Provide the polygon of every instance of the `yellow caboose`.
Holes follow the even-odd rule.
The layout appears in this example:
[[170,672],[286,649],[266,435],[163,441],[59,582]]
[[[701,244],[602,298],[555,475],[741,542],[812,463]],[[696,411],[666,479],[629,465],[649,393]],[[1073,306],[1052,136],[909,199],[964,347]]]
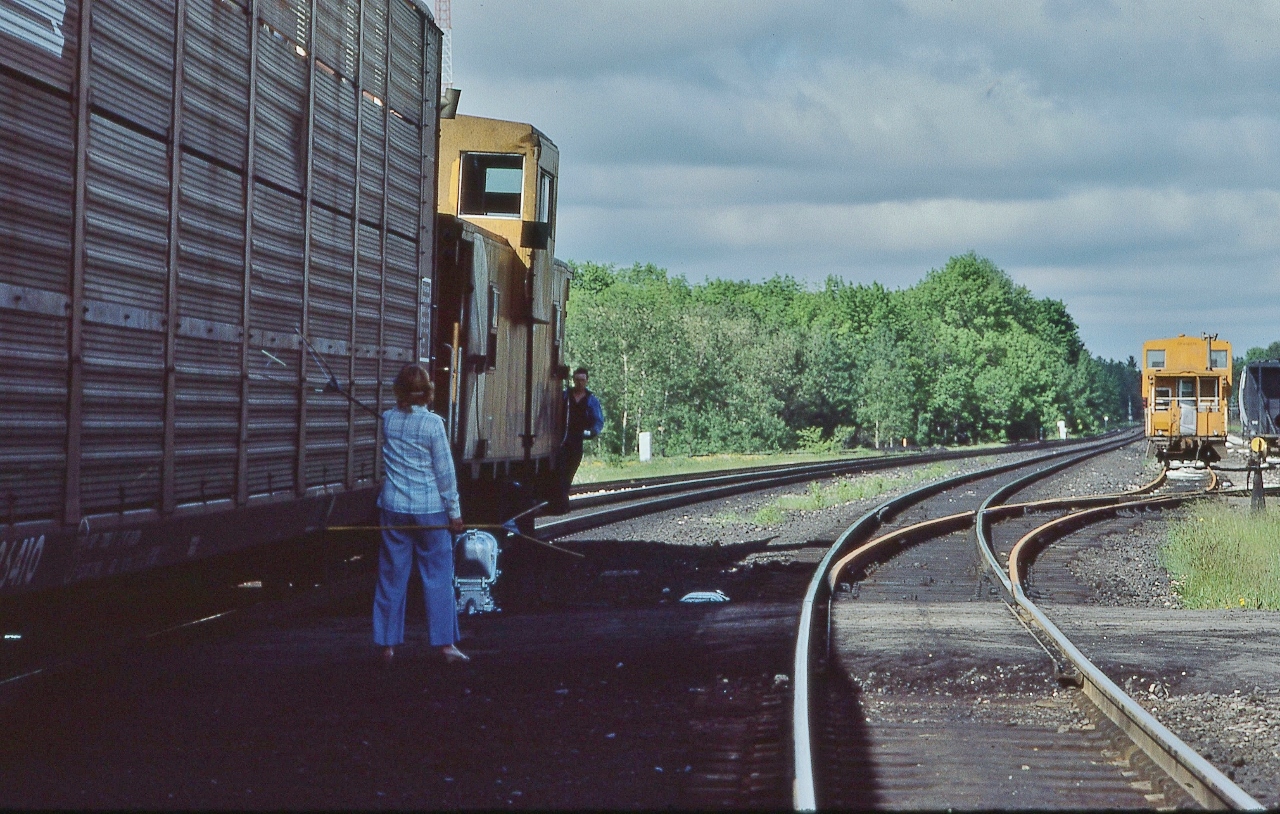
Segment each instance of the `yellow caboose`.
[[1142,394],[1145,418],[1145,435],[1161,460],[1202,460],[1208,462],[1220,460],[1225,449],[1227,430],[1227,400],[1232,380],[1230,343],[1208,335],[1197,338],[1180,335],[1174,338],[1151,340],[1143,344]]
[[437,199],[437,280],[435,325],[436,405],[454,449],[462,487],[471,506],[495,504],[490,487],[501,493],[511,481],[531,486],[548,479],[564,432],[561,393],[566,372],[562,357],[564,318],[571,274],[568,266],[554,258],[558,148],[546,135],[526,123],[460,115],[441,121]]

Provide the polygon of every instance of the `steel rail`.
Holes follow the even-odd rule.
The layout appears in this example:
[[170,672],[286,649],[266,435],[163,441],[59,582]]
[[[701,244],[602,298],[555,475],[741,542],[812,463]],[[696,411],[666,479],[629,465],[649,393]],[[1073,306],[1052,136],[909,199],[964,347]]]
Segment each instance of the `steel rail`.
[[[1012,514],[1008,511],[1016,505],[1024,506],[1024,513],[1040,510],[1076,507],[1114,505],[1153,491],[1166,482],[1168,469],[1163,469],[1156,478],[1132,491],[1107,495],[1085,496],[1074,500],[1063,498],[1050,499],[1028,504],[1003,504],[1005,499],[1031,484],[1063,468],[1064,464],[1036,472],[1010,482],[988,496],[976,512],[975,533],[979,553],[990,571],[1001,583],[1008,595],[1012,596],[1012,586],[1003,569],[995,558],[994,547],[987,536],[989,531],[988,516],[1003,520]],[[1216,483],[1216,477],[1211,486]]]
[[[727,496],[816,479],[832,473],[818,473],[807,471],[778,475],[743,478],[726,476],[723,480],[716,478],[662,485],[655,496],[635,500],[636,492],[632,491],[617,495],[610,503],[634,500],[620,506],[615,505],[539,524],[535,527],[539,534],[554,538],[644,515]],[[706,486],[708,480],[715,485]],[[653,491],[640,493],[653,495]]]
[[[957,485],[1063,457],[1079,451],[1073,447],[1024,460],[1000,465],[936,481],[882,502],[864,514],[843,532],[826,553],[816,568],[802,601],[793,666],[793,809],[800,811],[817,810],[817,793],[813,762],[812,730],[810,725],[811,699],[811,675],[814,659],[812,644],[816,609],[824,598],[828,602],[825,623],[829,627],[831,586],[828,576],[833,565],[842,552],[868,537],[885,522],[903,509]],[[1086,446],[1085,454],[1073,456],[1076,460],[1116,449],[1135,440],[1137,435],[1131,432],[1117,438],[1109,436]],[[933,521],[940,524],[947,522],[968,523],[963,514]]]
[[[591,484],[597,488],[590,493],[570,496],[571,509],[582,509],[632,500],[643,497],[685,492],[698,485],[744,483],[756,481],[766,484],[780,475],[796,474],[814,479],[837,474],[895,468],[902,466],[971,458],[1048,448],[1065,449],[1055,442],[1052,446],[1044,441],[1032,444],[987,448],[976,450],[950,450],[904,455],[896,454],[796,464],[774,465],[680,475]],[[1080,441],[1067,442],[1072,450],[1114,436],[1114,432],[1109,434]]]
[[[1036,473],[1009,483],[988,497],[977,513],[975,528],[979,551],[1014,603],[1028,613],[1082,678],[1085,695],[1136,744],[1154,762],[1201,804],[1207,807],[1254,808],[1260,805],[1171,733],[1086,659],[1070,641],[1027,597],[1022,587],[1022,562],[1042,545],[1079,527],[1132,507],[1156,507],[1175,506],[1213,491],[1218,483],[1217,473],[1209,469],[1210,483],[1202,492],[1143,499],[1137,496],[1153,490],[1164,482],[1167,471],[1140,489],[1114,496],[1099,496],[1091,501],[1095,506],[1056,519],[1037,528],[1018,541],[1010,554],[1007,573],[995,558],[995,548],[988,536],[988,519],[1005,519],[1018,505],[992,505],[1030,484]],[[1062,507],[1058,500],[1022,505],[1028,511]]]
[[705,471],[707,472],[625,479],[575,485],[572,489],[571,504],[585,508],[630,498],[617,495],[658,494],[681,490],[696,482],[709,482],[715,479],[766,477],[771,474],[808,469],[820,473],[825,469],[844,471],[866,471],[941,460],[965,459],[1018,452],[1079,447],[1124,431],[1114,430],[1105,435],[1063,442],[1029,442],[973,450],[957,449],[926,452],[891,453],[855,458],[849,457],[832,460],[790,464],[773,464]]
[[[922,455],[939,454],[945,448],[937,448],[932,452],[917,449],[900,452],[890,451],[864,456],[845,455],[827,460],[787,463],[758,464],[747,466],[734,466],[689,473],[628,478],[575,484],[571,490],[575,495],[591,495],[603,491],[659,485],[705,476],[766,474],[775,471],[804,466],[817,466],[844,463],[863,463],[884,462],[891,465],[894,460],[905,461],[920,460]],[[1051,448],[1051,442],[1019,443],[971,450],[951,449],[946,452],[973,456],[1001,454],[1008,452],[1031,451]],[[1066,442],[1052,442],[1052,445],[1076,445],[1098,439],[1091,437],[1086,439],[1076,439]]]
[[1013,600],[1045,633],[1052,643],[1077,670],[1082,680],[1082,690],[1094,705],[1115,724],[1154,762],[1203,807],[1215,809],[1266,810],[1263,806],[1162,724],[1090,661],[1070,640],[1025,594],[1022,583],[1026,573],[1025,566],[1039,549],[1081,527],[1116,514],[1120,509],[1137,506],[1166,508],[1202,497],[1204,492],[1142,499],[1117,506],[1101,506],[1069,514],[1042,525],[1023,536],[1014,546],[1009,555],[1007,581],[1011,584]]
[[[952,532],[970,525],[980,513],[985,512],[988,517],[998,520],[1020,515],[1058,509],[1066,509],[1088,506],[1119,504],[1132,497],[1154,488],[1163,481],[1163,475],[1131,492],[1091,496],[1072,496],[989,507],[989,499],[980,510],[971,510],[928,520],[899,529],[870,541],[835,562],[828,575],[828,589],[834,591],[842,573],[861,564],[874,553],[879,554],[891,545],[901,547],[910,543]],[[1010,483],[1025,485],[1080,461],[1078,457],[1036,471]],[[1008,484],[997,491],[1007,493]]]
[[738,484],[770,484],[789,476],[794,478],[788,481],[815,479],[842,474],[893,468],[915,464],[925,464],[964,456],[931,454],[907,459],[866,459],[785,466],[765,470],[716,472],[687,476],[681,479],[623,487],[587,494],[570,496],[571,511],[615,504],[636,499],[683,493],[699,487],[708,488]]
[[[707,477],[616,492],[601,503],[612,504],[629,501],[624,505],[592,511],[542,523],[536,526],[539,535],[554,538],[644,515],[705,501],[768,488],[812,480],[839,472],[858,471],[864,463],[860,461],[844,461],[831,468],[830,464],[806,465],[784,468],[780,474],[776,471],[763,474],[718,473]],[[891,458],[881,463],[880,459],[874,459],[877,469],[912,463],[924,463],[994,454],[984,450],[974,453],[950,451],[914,458],[909,462]],[[1116,442],[1113,434],[1083,442],[1084,446]],[[1035,460],[1047,459],[1077,451],[1080,445],[1052,452]]]
[[589,484],[590,489],[581,489],[570,497],[571,507],[587,508],[632,499],[638,496],[653,496],[678,492],[697,484],[733,483],[767,479],[771,477],[793,473],[811,473],[814,477],[851,471],[870,470],[935,461],[939,458],[914,455],[909,458],[885,456],[783,465],[736,470],[715,470],[707,472],[642,480],[635,480]]

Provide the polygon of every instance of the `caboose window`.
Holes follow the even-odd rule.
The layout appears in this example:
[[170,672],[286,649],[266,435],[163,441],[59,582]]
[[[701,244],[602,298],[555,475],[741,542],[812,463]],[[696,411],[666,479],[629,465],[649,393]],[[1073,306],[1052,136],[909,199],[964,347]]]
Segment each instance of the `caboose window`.
[[521,198],[523,186],[523,156],[516,154],[464,153],[462,157],[459,204],[460,215],[518,217],[521,213]]
[[1227,359],[1227,350],[1211,350],[1209,356],[1211,369],[1225,368],[1228,366]]
[[554,235],[555,195],[555,178],[545,171],[540,171],[537,207],[537,222],[548,224],[551,234]]
[[1147,351],[1147,368],[1163,368],[1165,365],[1165,351],[1152,349]]

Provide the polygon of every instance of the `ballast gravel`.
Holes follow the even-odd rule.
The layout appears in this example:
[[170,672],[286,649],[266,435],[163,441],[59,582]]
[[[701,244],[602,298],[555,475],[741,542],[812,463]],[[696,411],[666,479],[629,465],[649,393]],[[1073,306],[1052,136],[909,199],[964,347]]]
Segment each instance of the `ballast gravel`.
[[1248,690],[1234,690],[1228,693],[1203,693],[1163,696],[1158,692],[1140,692],[1134,695],[1153,715],[1261,803],[1274,808],[1280,800],[1280,688],[1265,689],[1256,686]]
[[[814,559],[824,548],[816,543],[830,541],[857,516],[891,496],[914,486],[889,474],[870,473],[848,477],[852,482],[879,479],[888,487],[884,492],[836,506],[785,512],[779,524],[753,523],[755,514],[781,496],[808,492],[808,486],[792,486],[770,492],[740,496],[612,526],[609,533],[619,539],[659,540],[674,545],[725,547],[755,544],[759,549],[738,561],[738,569],[749,570],[767,563],[782,566]],[[1218,692],[1150,697],[1144,688],[1134,688],[1134,697],[1192,747],[1268,807],[1280,804],[1280,687],[1224,687]],[[1160,608],[1183,613],[1168,573],[1160,563],[1159,550],[1166,540],[1169,517],[1154,514],[1130,528],[1101,535],[1094,545],[1082,546],[1067,566],[1080,584],[1091,588],[1085,603],[1093,606]],[[1140,441],[1070,469],[1020,492],[1016,500],[1034,500],[1053,496],[1126,492],[1146,485],[1160,473],[1160,466]],[[973,715],[1003,715],[1018,723],[1031,724],[1037,715],[1070,729],[1091,729],[1093,725],[1071,707],[1059,704],[1042,709],[1017,701],[1017,693],[988,695],[996,703],[975,705]],[[1038,454],[1023,452],[946,463],[944,477]],[[878,702],[876,687],[863,697],[868,716],[888,715],[891,707]],[[1176,479],[1166,489],[1194,488],[1195,474],[1185,480]],[[1243,486],[1242,472],[1223,475],[1235,487]],[[1265,482],[1270,486],[1280,473],[1269,471]],[[703,590],[722,586],[709,582],[695,586]],[[927,717],[934,712],[922,706],[917,717]],[[582,540],[597,536],[598,531],[574,536]],[[800,552],[809,545],[809,557]]]
[[[929,481],[975,471],[1044,454],[1043,450],[1007,453],[928,464],[914,463],[904,454],[902,467],[891,470],[842,475],[820,483],[829,486],[838,479],[862,488],[867,496],[819,508],[784,511],[777,522],[765,523],[757,522],[758,513],[782,497],[805,495],[815,489],[807,484],[793,485],[736,496],[615,524],[608,527],[608,536],[620,540],[661,540],[664,544],[698,546],[729,546],[756,543],[763,545],[763,549],[747,558],[748,563],[772,560],[790,562],[796,558],[795,549],[824,541],[829,545],[835,537],[863,513],[887,499]],[[597,529],[562,538],[566,540],[588,540],[600,538],[602,531]]]
[[[1217,692],[1171,694],[1157,683],[1152,690],[1142,686],[1125,686],[1129,693],[1162,723],[1259,801],[1273,807],[1280,803],[1280,687],[1224,686]],[[1165,608],[1171,613],[1195,613],[1184,609],[1168,572],[1160,562],[1159,553],[1167,538],[1171,516],[1153,515],[1128,528],[1100,535],[1095,544],[1078,549],[1067,567],[1080,583],[1093,589],[1086,600],[1089,605],[1104,607]],[[1133,488],[1160,472],[1153,458],[1147,457],[1141,442],[1099,458],[1097,463],[1079,467],[1067,476],[1040,487],[1046,497],[1058,487],[1079,494],[1108,490],[1103,487]],[[1219,475],[1236,488],[1244,485],[1243,473],[1227,472]],[[1280,612],[1240,610],[1236,613],[1270,615],[1280,627]],[[1185,481],[1175,476],[1173,488],[1186,488]],[[1270,486],[1278,473],[1269,472],[1263,482]]]
[[1122,531],[1104,535],[1101,540],[1102,545],[1083,548],[1068,564],[1068,568],[1081,584],[1093,587],[1094,591],[1087,602],[1092,605],[1120,607],[1154,607],[1175,608],[1180,606],[1170,575],[1160,562],[1158,553],[1167,536],[1168,519],[1156,516],[1138,526]]

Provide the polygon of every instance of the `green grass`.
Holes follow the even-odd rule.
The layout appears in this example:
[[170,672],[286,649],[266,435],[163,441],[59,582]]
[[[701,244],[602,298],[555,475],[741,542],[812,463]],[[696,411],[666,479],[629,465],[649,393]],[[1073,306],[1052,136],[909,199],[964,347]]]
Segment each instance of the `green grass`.
[[618,480],[688,474],[709,471],[772,465],[785,465],[871,456],[877,454],[875,450],[859,449],[841,453],[805,453],[801,452],[770,454],[722,454],[687,457],[657,457],[642,463],[634,459],[610,461],[604,458],[584,458],[574,480],[575,484],[603,483]]
[[758,525],[767,526],[775,525],[782,521],[787,512],[817,510],[866,499],[945,475],[955,469],[955,463],[941,462],[921,467],[896,476],[876,474],[840,478],[833,481],[818,481],[811,483],[807,493],[779,497],[756,512],[751,521]]
[[[657,477],[762,466],[796,464],[852,458],[869,457],[885,454],[886,450],[859,448],[836,453],[792,452],[765,454],[738,454],[728,453],[700,456],[656,457],[643,464],[634,458],[586,455],[572,482],[577,485],[604,483],[635,478]],[[963,447],[966,451],[1006,446],[1000,442],[984,442]],[[947,447],[955,450],[961,447]]]
[[711,525],[720,526],[737,525],[751,522],[750,518],[735,512],[721,512],[705,517],[703,521]]
[[1197,609],[1218,608],[1246,608],[1280,610],[1280,509],[1273,501],[1264,514],[1251,514],[1247,506],[1236,506],[1205,502],[1184,511],[1170,524],[1167,542],[1161,551],[1161,561],[1170,572],[1174,588],[1184,607]]

